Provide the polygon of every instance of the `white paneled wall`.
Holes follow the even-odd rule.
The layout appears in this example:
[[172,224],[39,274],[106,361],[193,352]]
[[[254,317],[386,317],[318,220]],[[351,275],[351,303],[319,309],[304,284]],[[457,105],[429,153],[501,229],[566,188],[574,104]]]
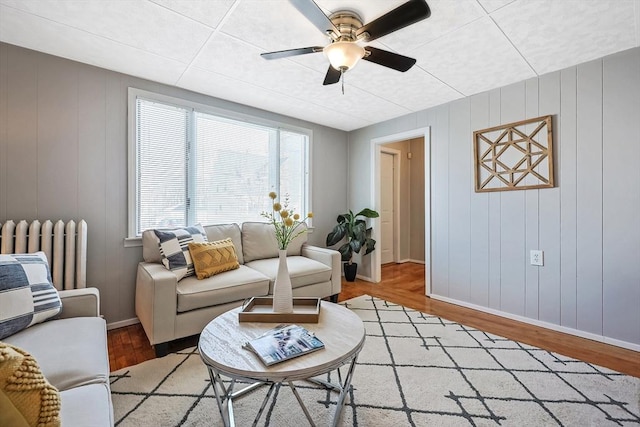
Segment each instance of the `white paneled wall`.
[[[371,139],[420,127],[431,126],[432,295],[510,316],[633,348],[640,348],[640,47],[619,54],[455,101],[445,105],[349,133],[350,151],[366,161]],[[475,193],[473,189],[472,132],[478,129],[548,114],[553,115],[556,188],[507,192]],[[529,251],[533,249],[544,250],[544,267],[529,265]],[[352,174],[352,186],[363,178],[362,174]],[[351,208],[358,208],[361,201],[351,197]],[[351,167],[359,166],[352,156]]]

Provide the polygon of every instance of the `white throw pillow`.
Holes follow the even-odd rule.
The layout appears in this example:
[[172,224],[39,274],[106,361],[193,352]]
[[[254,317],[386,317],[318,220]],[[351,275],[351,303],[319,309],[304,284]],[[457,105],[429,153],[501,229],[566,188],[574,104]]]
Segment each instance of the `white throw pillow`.
[[[278,243],[273,224],[266,222],[244,222],[242,225],[242,247],[244,258],[244,262],[249,262],[254,260],[278,257]],[[305,223],[302,223],[296,232],[304,231],[291,241],[287,249],[287,256],[300,256],[303,244],[307,242],[307,227]]]

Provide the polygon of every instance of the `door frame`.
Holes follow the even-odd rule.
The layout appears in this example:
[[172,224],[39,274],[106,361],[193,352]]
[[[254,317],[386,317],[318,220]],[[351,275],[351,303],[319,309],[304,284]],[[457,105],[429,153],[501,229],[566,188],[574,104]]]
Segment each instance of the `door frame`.
[[393,203],[394,214],[393,231],[394,232],[393,243],[394,257],[393,262],[397,263],[401,260],[400,253],[400,215],[401,211],[400,198],[401,158],[402,151],[395,149],[386,147],[383,145],[379,145],[380,153],[385,153],[393,156],[394,178],[394,185],[393,192],[394,190]]
[[[371,193],[372,209],[379,211],[380,207],[380,155],[381,145],[384,144],[422,137],[424,142],[424,168],[425,190],[425,240],[425,294],[430,296],[432,282],[431,278],[432,272],[431,235],[432,235],[431,222],[431,158],[430,153],[431,149],[430,126],[370,139],[371,165]],[[381,281],[381,255],[380,251],[372,251],[373,261],[371,265],[371,279],[377,283]],[[375,240],[380,231],[380,221],[378,217],[371,220],[372,228],[372,236]]]

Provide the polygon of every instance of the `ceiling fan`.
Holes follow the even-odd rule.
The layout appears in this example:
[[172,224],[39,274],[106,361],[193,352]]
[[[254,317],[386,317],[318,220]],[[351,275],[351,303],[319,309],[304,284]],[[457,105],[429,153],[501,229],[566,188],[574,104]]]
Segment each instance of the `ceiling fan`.
[[289,0],[297,9],[324,34],[330,38],[331,42],[325,46],[316,46],[261,53],[262,57],[269,60],[312,53],[324,52],[331,64],[324,79],[323,85],[335,84],[340,81],[346,71],[354,67],[359,60],[363,59],[402,72],[409,70],[416,63],[415,59],[392,52],[368,46],[360,46],[358,42],[369,42],[427,18],[432,14],[425,0],[410,0],[367,24],[363,25],[362,20],[358,14],[350,10],[339,10],[327,16],[313,0]]

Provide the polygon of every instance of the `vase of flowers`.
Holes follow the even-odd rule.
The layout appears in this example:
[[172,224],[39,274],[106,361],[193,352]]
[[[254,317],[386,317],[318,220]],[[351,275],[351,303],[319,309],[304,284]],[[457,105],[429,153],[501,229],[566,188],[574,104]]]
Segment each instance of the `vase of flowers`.
[[270,192],[269,197],[272,201],[272,208],[271,212],[263,212],[262,216],[266,218],[274,226],[275,234],[278,246],[279,259],[278,268],[274,284],[273,295],[273,312],[286,313],[293,313],[293,301],[291,283],[287,263],[287,250],[289,243],[301,234],[306,232],[305,228],[300,229],[300,227],[307,219],[313,216],[310,211],[302,220],[300,215],[289,208],[289,201],[288,196],[285,196],[283,203],[276,202],[277,194],[274,192]]

